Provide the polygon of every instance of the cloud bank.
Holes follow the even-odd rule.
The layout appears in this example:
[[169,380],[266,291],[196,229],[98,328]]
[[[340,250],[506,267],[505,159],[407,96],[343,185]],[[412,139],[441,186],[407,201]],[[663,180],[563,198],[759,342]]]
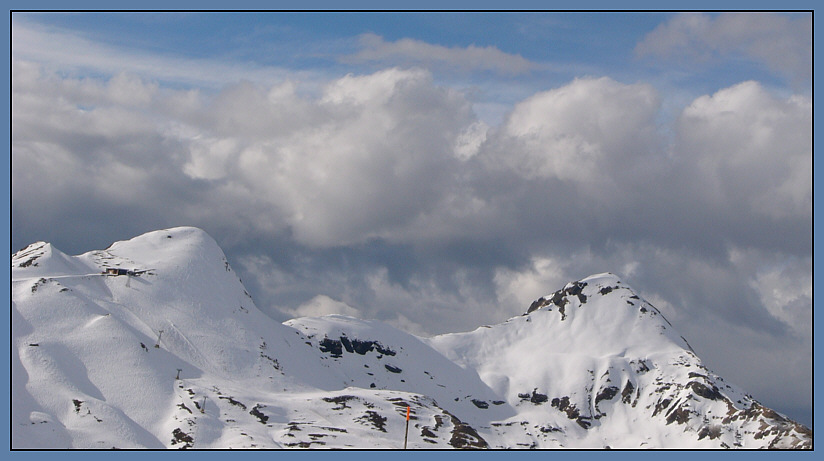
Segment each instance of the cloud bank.
[[714,15],[696,13],[675,15],[669,21],[658,26],[638,44],[635,51],[638,56],[668,59],[682,59],[704,61],[723,55],[740,55],[764,64],[773,70],[796,79],[808,81],[812,78],[812,15],[801,15],[791,16],[772,13],[729,13]]
[[[582,77],[533,94],[512,105],[501,123],[491,127],[476,117],[472,92],[440,84],[428,69],[395,67],[327,78],[306,92],[300,74],[286,74],[276,82],[240,81],[211,90],[172,88],[131,70],[104,77],[73,77],[27,59],[12,59],[12,243],[15,249],[36,240],[49,240],[64,251],[79,253],[151,230],[178,225],[201,226],[218,240],[262,308],[276,317],[337,313],[380,319],[422,336],[471,329],[522,313],[534,299],[586,275],[614,271],[662,310],[713,368],[749,389],[766,404],[791,409],[810,408],[812,328],[812,101],[808,96],[777,93],[755,81],[744,81],[692,99],[674,119],[661,119],[662,96],[651,84],[619,82],[608,77]],[[435,59],[469,68],[484,60],[518,70],[518,58],[492,49],[448,49],[411,40],[391,43],[367,35],[360,59]],[[658,48],[641,43],[643,53],[668,53],[667,40],[677,35],[709,37],[720,20],[688,15],[659,27]],[[720,50],[718,43],[706,38],[705,49]],[[746,365],[756,358],[764,367]]]
[[507,75],[514,75],[526,73],[538,66],[517,54],[506,53],[493,46],[482,47],[471,45],[464,47],[446,47],[408,38],[400,39],[394,42],[387,42],[379,35],[368,33],[359,36],[359,44],[361,48],[357,53],[341,58],[344,62],[376,62],[400,65],[429,66],[464,71],[490,71]]

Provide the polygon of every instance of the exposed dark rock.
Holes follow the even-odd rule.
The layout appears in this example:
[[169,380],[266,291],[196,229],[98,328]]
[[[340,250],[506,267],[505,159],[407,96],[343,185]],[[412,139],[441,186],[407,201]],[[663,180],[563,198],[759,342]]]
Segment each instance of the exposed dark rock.
[[334,358],[338,358],[342,356],[343,349],[341,341],[336,341],[325,337],[319,344],[320,351],[326,353],[330,353]]
[[569,398],[567,396],[560,398],[553,398],[550,405],[565,413],[569,419],[574,420],[584,429],[589,429],[591,426],[591,417],[581,415],[580,412],[575,405],[570,403]]
[[365,424],[366,422],[370,423],[378,430],[382,432],[387,432],[385,429],[387,418],[380,415],[376,412],[371,410],[367,410],[365,414],[361,417],[355,418],[355,420]]
[[362,344],[368,344],[370,348],[371,347],[374,347],[375,350],[381,354],[389,356],[395,356],[396,352],[388,348],[382,346],[380,343],[376,342],[365,342]]
[[260,357],[270,362],[274,369],[280,371],[280,365],[277,359],[273,358],[268,355],[261,352]]
[[477,407],[481,409],[485,409],[489,408],[489,404],[485,401],[476,399],[471,399],[471,402]]
[[356,397],[351,395],[342,395],[344,396],[330,397],[326,397],[322,398],[323,401],[336,404],[341,406],[333,408],[335,410],[342,410],[346,408],[351,408],[346,405],[346,402],[352,400],[356,399]]
[[687,384],[687,388],[691,388],[695,394],[701,397],[711,400],[720,400],[724,398],[716,386],[712,386],[712,389],[703,384],[696,381],[692,381]]
[[582,292],[583,288],[587,286],[587,283],[578,281],[579,282],[573,282],[570,287],[565,288],[564,291],[567,294],[571,296],[577,296],[581,304],[586,303],[587,297]]
[[342,428],[330,427],[320,427],[320,429],[326,430],[332,432],[348,433],[347,429]]
[[443,411],[449,416],[454,427],[453,428],[449,444],[455,448],[460,449],[483,449],[488,448],[488,443],[478,434],[476,430],[467,424],[463,423],[460,419],[450,413]]
[[528,309],[526,313],[528,314],[536,310],[551,304],[551,301],[543,297],[542,297],[532,303]]
[[344,350],[350,353],[356,353],[360,355],[364,355],[369,352],[373,351],[377,351],[380,355],[395,356],[397,352],[383,346],[378,341],[363,341],[356,339],[350,339],[346,336],[342,336],[337,340],[326,337],[319,343],[319,348],[321,352],[330,353],[334,358],[338,358],[342,356]]
[[548,396],[544,394],[537,393],[537,389],[534,389],[530,397],[530,401],[534,404],[539,405],[544,403],[548,401]]
[[38,263],[34,262],[39,258],[44,255],[43,248],[45,244],[41,242],[40,243],[32,244],[20,250],[13,255],[11,259],[20,259],[27,256],[31,256],[27,260],[19,263],[17,267],[24,268],[31,266],[38,266]]
[[192,414],[192,412],[185,404],[181,402],[176,406],[178,407],[184,410],[185,410],[191,414]]
[[23,268],[29,267],[35,261],[36,257],[31,259],[30,259],[19,264],[18,267]]
[[720,426],[712,425],[714,426],[705,426],[700,429],[698,433],[698,441],[708,437],[712,440],[720,437],[722,433]]
[[643,360],[638,361],[638,362],[631,361],[630,364],[635,364],[637,363],[637,367],[634,371],[639,374],[648,372],[650,370],[648,366],[644,360]]
[[326,445],[326,443],[322,441],[313,441],[309,442],[305,441],[299,441],[301,442],[289,443],[288,443],[284,445],[288,447],[311,448],[312,444],[319,445]]
[[401,373],[402,371],[402,369],[386,364],[385,363],[385,367],[389,372],[396,373]]
[[[772,437],[767,448],[773,448],[782,440],[792,440],[793,448],[800,449],[812,449],[812,430],[798,423],[792,421],[774,411],[755,402],[748,408],[739,410],[732,406],[731,402],[727,401],[728,415],[722,420],[722,424],[728,424],[733,421],[743,420],[748,421],[760,421],[759,430],[753,435],[756,440]],[[794,431],[807,437],[806,441],[791,435]]]
[[231,404],[240,407],[244,410],[248,409],[247,408],[244,404],[238,401],[237,401],[231,397],[224,396],[220,396],[217,398],[226,400]]
[[670,423],[676,422],[679,424],[686,424],[689,420],[690,414],[689,410],[680,405],[676,404],[670,410],[667,415],[667,424],[672,424]]
[[577,281],[569,284],[564,288],[555,292],[552,296],[548,298],[542,297],[532,303],[525,314],[527,314],[552,304],[558,307],[563,321],[565,318],[565,307],[568,303],[567,296],[577,296],[580,303],[583,304],[586,302],[587,296],[582,293],[583,288],[588,284],[585,282]]
[[556,291],[550,299],[550,302],[562,309],[568,302],[564,294],[565,294],[564,289]]
[[351,342],[354,352],[363,355],[376,349],[380,353],[386,355],[394,356],[395,352],[389,349],[382,347],[379,343],[372,341],[364,341],[353,339]]
[[302,431],[299,427],[300,424],[306,424],[308,423],[294,422],[289,422],[287,425],[289,432],[298,431]]
[[172,433],[173,437],[171,440],[171,445],[175,445],[179,443],[184,443],[181,449],[191,448],[194,441],[192,437],[188,434],[184,432],[179,428],[175,428]]
[[350,353],[354,353],[354,349],[350,340],[345,336],[340,336],[340,341],[343,347],[346,351]]
[[269,417],[259,410],[265,406],[259,405],[261,404],[257,404],[251,409],[250,414],[256,417],[257,417],[261,424],[266,424],[269,418]]
[[436,432],[443,426],[446,418],[444,415],[436,414],[434,417],[436,422],[435,426],[433,430]]
[[596,407],[600,401],[607,400],[611,400],[619,393],[619,388],[614,386],[610,386],[601,390],[598,394],[595,399],[595,403]]
[[655,416],[659,413],[668,408],[672,401],[671,399],[667,398],[662,400],[657,403],[653,412],[653,416]]
[[48,282],[47,279],[43,278],[40,278],[31,288],[31,292],[34,293],[36,292],[39,286],[43,286],[44,285]]
[[631,400],[632,393],[634,389],[634,385],[629,381],[627,381],[625,386],[621,393],[622,397],[622,402],[626,404],[630,404]]
[[613,291],[613,289],[615,288],[607,286],[609,287],[604,287],[599,290],[599,292],[601,295],[605,295]]
[[386,401],[393,403],[396,407],[396,411],[402,416],[406,416],[407,407],[412,407],[410,414],[410,420],[415,420],[419,419],[415,415],[415,411],[413,405],[402,398],[391,398]]
[[423,426],[421,430],[421,436],[424,437],[437,438],[437,435],[433,432],[432,432],[428,426]]
[[574,404],[570,404],[569,397],[565,396],[561,398],[553,398],[551,402],[551,406],[556,408],[560,411],[566,413],[568,418],[576,420],[580,417],[580,413]]

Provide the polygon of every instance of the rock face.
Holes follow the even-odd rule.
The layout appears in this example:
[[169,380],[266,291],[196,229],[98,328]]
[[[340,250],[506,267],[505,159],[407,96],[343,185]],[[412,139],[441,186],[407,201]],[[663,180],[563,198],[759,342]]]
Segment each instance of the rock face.
[[530,305],[525,315],[471,332],[421,339],[382,323],[339,316],[293,319],[280,325],[258,310],[214,240],[198,228],[175,228],[151,233],[78,256],[69,256],[41,241],[12,255],[12,395],[11,428],[13,448],[342,448],[403,447],[406,407],[410,406],[409,448],[472,448],[636,447],[687,448],[811,448],[812,431],[763,406],[707,369],[660,312],[609,273],[574,282]]

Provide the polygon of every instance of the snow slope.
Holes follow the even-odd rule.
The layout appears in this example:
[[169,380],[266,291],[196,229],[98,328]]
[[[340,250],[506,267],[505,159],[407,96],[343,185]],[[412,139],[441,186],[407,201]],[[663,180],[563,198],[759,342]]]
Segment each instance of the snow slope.
[[[641,299],[611,274],[586,278],[534,303],[529,314],[471,332],[421,339],[382,323],[339,316],[293,319],[281,325],[258,310],[216,242],[202,230],[184,227],[153,232],[72,258],[47,243],[37,242],[12,255],[12,448],[320,448],[400,448],[403,444],[407,404],[412,407],[409,448],[626,447],[811,447],[811,431],[762,406],[703,367],[688,345],[655,308]],[[106,268],[126,269],[130,275],[104,275]]]
[[517,434],[519,446],[542,447],[598,447],[625,448],[654,447],[697,447],[706,448],[749,447],[796,448],[810,445],[810,430],[762,406],[738,388],[726,382],[703,366],[688,344],[656,308],[644,300],[612,274],[599,274],[569,284],[559,291],[535,301],[525,314],[498,325],[480,328],[473,332],[445,335],[429,339],[429,343],[461,366],[478,371],[482,380],[517,410],[518,415],[493,425],[491,439],[509,445]]

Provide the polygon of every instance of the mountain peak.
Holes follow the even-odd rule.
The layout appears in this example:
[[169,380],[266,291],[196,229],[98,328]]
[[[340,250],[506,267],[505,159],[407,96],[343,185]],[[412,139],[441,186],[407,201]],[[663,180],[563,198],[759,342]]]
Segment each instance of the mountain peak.
[[562,310],[571,301],[570,297],[576,297],[580,305],[586,303],[587,297],[594,294],[592,288],[587,289],[585,294],[585,287],[594,287],[598,294],[602,295],[606,295],[615,290],[622,289],[629,291],[631,299],[640,299],[631,288],[623,284],[617,275],[607,272],[603,273],[591,275],[580,280],[567,283],[564,287],[549,295],[544,296],[538,299],[531,304],[526,312],[528,314],[536,310],[552,305]]
[[[684,437],[684,443],[692,432],[699,441],[695,446],[716,447],[753,446],[755,440],[770,439],[763,447],[809,447],[811,431],[770,410],[764,410],[759,403],[706,368],[687,342],[652,304],[646,301],[614,274],[603,273],[568,283],[562,288],[533,302],[526,313],[504,323],[468,332],[443,335],[429,339],[432,346],[463,367],[477,370],[482,379],[521,414],[533,410],[537,415],[544,404],[552,409],[540,414],[548,421],[554,420],[557,427],[565,427],[565,420],[573,423],[566,433],[577,431],[579,439],[568,438],[563,446],[589,447],[612,438],[611,446],[653,447],[675,443],[667,437]],[[628,422],[611,415],[631,415],[632,424],[646,427],[638,433],[627,430]],[[544,443],[559,438],[550,431],[536,437]],[[658,429],[682,426],[665,435]],[[527,433],[527,439],[535,440],[534,434]]]
[[562,288],[549,295],[544,296],[534,301],[523,316],[533,316],[538,313],[547,314],[552,313],[551,319],[565,325],[572,331],[577,332],[578,338],[570,338],[571,342],[582,341],[591,334],[597,334],[600,338],[597,347],[607,350],[618,350],[622,348],[658,348],[663,346],[681,348],[692,351],[691,347],[657,308],[637,294],[630,286],[622,282],[618,276],[612,273],[607,272],[589,276],[577,281],[569,282]]
[[809,448],[812,431],[766,408],[707,369],[659,312],[611,273],[597,274],[568,284],[531,305],[527,314],[472,332],[420,338],[380,322],[337,315],[276,322],[257,309],[217,243],[206,232],[189,226],[150,232],[79,256],[68,256],[44,241],[33,244],[12,255],[12,448],[110,448],[397,447],[404,437],[406,411],[410,407],[409,445],[414,448],[621,447],[770,447]]
[[31,244],[15,253],[11,259],[12,278],[21,277],[37,277],[47,274],[54,276],[58,276],[83,273],[89,269],[53,246],[51,243],[40,241]]

